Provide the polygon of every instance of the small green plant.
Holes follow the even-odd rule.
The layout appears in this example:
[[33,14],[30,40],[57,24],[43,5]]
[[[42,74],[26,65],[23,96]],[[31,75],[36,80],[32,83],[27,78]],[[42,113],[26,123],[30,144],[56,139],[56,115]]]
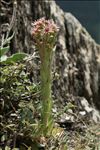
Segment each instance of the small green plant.
[[[30,80],[29,76],[29,72],[26,71],[27,67],[25,64],[16,63],[9,65],[5,65],[0,68],[0,122],[0,148],[3,148],[7,146],[12,149],[15,147],[19,147],[21,150],[20,145],[24,147],[26,147],[21,144],[23,143],[30,146],[32,142],[28,142],[34,140],[37,136],[38,125],[39,119],[38,119],[40,108],[39,101],[39,97],[40,89],[39,84],[32,83]],[[20,138],[20,141],[16,140]],[[19,146],[18,144],[19,142]]]
[[0,46],[0,63],[11,64],[11,63],[15,63],[22,60],[27,56],[29,56],[27,54],[23,53],[18,53],[11,55],[13,56],[8,57],[6,54],[9,50],[9,46],[5,47],[1,48]]
[[48,135],[48,134],[51,129],[53,124],[52,122],[53,122],[51,114],[52,106],[51,88],[51,76],[52,58],[54,45],[56,40],[56,36],[58,31],[58,28],[56,24],[51,20],[46,20],[43,18],[42,18],[35,22],[34,22],[33,26],[32,35],[34,39],[35,44],[36,48],[40,51],[39,52],[41,63],[40,69],[41,81],[41,90],[42,108],[42,112],[41,116],[42,116],[41,120],[42,128],[43,135]]
[[[12,38],[13,38],[13,34],[12,36],[3,41],[2,45],[0,47],[0,63],[11,64],[11,63],[15,63],[22,60],[27,56],[29,55],[24,53],[19,53],[13,54],[13,55],[8,57],[7,54],[8,53],[10,49],[9,44]],[[6,45],[8,46],[5,46]]]

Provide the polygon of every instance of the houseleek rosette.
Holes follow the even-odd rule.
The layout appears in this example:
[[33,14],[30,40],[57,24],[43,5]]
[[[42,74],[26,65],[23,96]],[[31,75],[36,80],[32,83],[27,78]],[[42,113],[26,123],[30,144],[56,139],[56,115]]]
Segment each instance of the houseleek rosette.
[[51,75],[52,57],[54,45],[55,43],[58,30],[59,30],[57,26],[53,21],[54,20],[45,20],[45,18],[41,18],[33,23],[32,35],[34,40],[35,45],[39,52],[41,63],[40,69],[41,83],[41,95],[42,107],[41,116],[42,130],[44,135],[47,135],[49,131],[52,126],[52,104],[51,87],[52,84],[51,77],[52,79]]

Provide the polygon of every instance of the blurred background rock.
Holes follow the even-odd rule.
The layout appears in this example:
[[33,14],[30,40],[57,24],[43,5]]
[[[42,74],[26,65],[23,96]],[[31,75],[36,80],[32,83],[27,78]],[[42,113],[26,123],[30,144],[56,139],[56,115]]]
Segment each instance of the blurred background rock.
[[67,12],[71,12],[81,23],[87,30],[90,34],[92,37],[93,38],[94,38],[97,43],[100,44],[100,16],[99,18],[100,14],[100,1],[98,0],[87,0],[89,1],[85,0],[56,0],[57,4],[65,11]]

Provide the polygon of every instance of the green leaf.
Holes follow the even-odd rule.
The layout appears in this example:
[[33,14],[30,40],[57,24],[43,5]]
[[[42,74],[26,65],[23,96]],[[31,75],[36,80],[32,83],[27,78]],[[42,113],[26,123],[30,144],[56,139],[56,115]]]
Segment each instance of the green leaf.
[[1,48],[0,49],[0,58],[2,56],[9,51],[9,46]]
[[6,61],[8,57],[5,55],[4,55],[0,57],[0,62],[2,62]]
[[22,53],[18,53],[14,54],[12,56],[8,57],[5,63],[9,63],[7,64],[15,62],[16,64],[16,62],[21,61],[26,57],[28,56],[28,54]]

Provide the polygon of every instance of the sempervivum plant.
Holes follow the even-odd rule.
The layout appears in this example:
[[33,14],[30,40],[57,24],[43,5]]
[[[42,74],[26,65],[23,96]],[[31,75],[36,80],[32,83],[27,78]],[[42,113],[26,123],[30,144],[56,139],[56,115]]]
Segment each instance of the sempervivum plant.
[[41,63],[40,71],[41,79],[41,96],[42,106],[41,117],[42,131],[43,135],[48,135],[49,131],[50,131],[53,124],[52,115],[52,104],[51,87],[51,68],[52,58],[53,50],[56,39],[57,34],[59,29],[58,29],[57,25],[52,21],[54,20],[46,20],[45,18],[41,18],[33,23],[32,34],[34,41],[35,45],[39,52]]

